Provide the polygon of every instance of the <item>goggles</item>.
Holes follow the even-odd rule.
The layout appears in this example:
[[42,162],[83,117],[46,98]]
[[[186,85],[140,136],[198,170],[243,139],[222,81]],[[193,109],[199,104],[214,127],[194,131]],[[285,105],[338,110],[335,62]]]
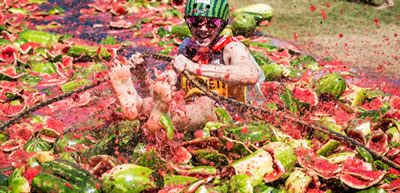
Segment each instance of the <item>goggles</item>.
[[221,26],[221,19],[219,18],[210,18],[200,17],[192,16],[187,18],[186,17],[186,22],[190,25],[194,27],[200,27],[204,25],[205,25],[209,28],[215,28]]

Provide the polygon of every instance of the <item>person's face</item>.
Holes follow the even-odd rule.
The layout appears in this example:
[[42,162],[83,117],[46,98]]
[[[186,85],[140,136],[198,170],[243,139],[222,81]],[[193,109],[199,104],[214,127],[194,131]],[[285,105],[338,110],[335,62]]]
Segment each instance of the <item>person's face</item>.
[[222,24],[223,20],[217,18],[199,17],[195,17],[193,16],[185,19],[190,26],[191,32],[193,37],[197,44],[201,47],[209,47],[212,42],[218,35],[220,31]]

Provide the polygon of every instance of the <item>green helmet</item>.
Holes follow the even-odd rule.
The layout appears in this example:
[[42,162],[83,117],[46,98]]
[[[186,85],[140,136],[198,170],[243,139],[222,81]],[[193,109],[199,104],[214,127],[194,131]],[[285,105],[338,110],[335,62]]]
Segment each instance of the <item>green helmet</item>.
[[227,0],[188,0],[186,4],[185,12],[185,16],[200,16],[205,17],[220,18],[226,21],[228,20],[229,14],[229,6]]

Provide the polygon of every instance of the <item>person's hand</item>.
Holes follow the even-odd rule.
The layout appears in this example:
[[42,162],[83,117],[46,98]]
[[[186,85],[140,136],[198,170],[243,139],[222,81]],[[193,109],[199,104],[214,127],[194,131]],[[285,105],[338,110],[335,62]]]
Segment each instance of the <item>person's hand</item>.
[[183,55],[181,54],[179,55],[177,55],[174,59],[173,64],[175,68],[179,73],[186,69],[187,70],[191,69],[191,67],[192,67],[194,63],[189,59]]

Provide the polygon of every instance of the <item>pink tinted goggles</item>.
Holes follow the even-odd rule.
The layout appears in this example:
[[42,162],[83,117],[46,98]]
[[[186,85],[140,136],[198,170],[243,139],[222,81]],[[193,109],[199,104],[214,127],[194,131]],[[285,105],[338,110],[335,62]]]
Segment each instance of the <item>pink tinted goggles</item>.
[[200,17],[192,16],[187,18],[186,17],[186,22],[190,25],[194,27],[200,27],[204,25],[204,24],[209,28],[215,28],[221,26],[221,19],[217,18],[210,18]]

